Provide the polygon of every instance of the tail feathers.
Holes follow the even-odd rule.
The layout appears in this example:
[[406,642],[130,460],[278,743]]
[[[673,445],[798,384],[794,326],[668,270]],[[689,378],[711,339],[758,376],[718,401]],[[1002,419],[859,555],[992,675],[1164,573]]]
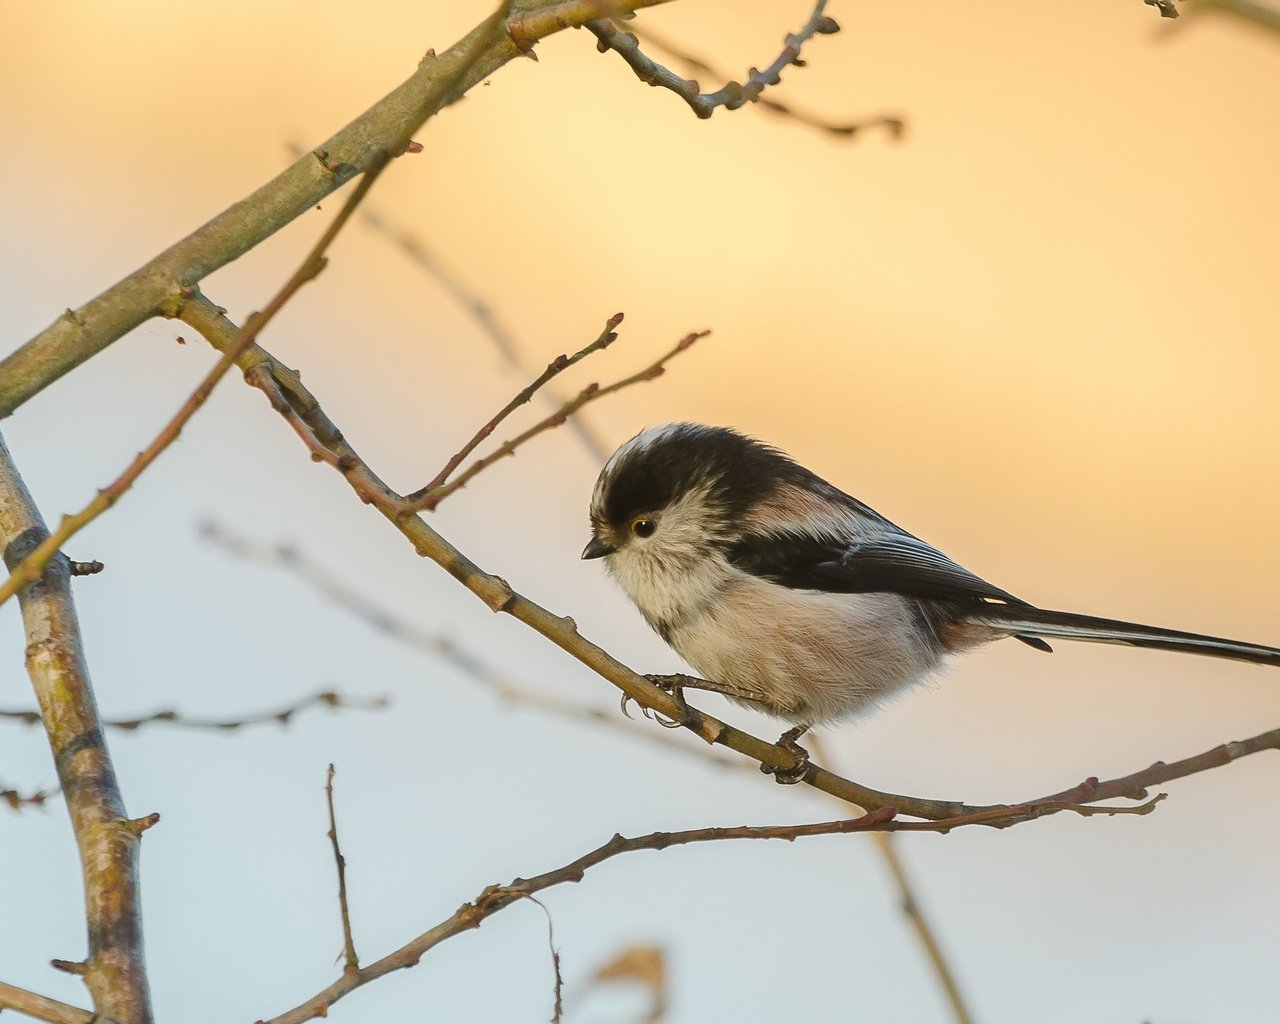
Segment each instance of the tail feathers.
[[1024,636],[1058,638],[1090,642],[1119,644],[1280,666],[1280,649],[1249,643],[1128,622],[1025,606],[991,604],[969,616],[970,620],[1007,630],[1025,641]]

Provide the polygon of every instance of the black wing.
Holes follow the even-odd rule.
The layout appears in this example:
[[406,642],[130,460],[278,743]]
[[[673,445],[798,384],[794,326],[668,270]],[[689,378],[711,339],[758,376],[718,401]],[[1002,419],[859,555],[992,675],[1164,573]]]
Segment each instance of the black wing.
[[[892,593],[918,599],[969,604],[977,602],[998,602],[1012,606],[1029,607],[1028,603],[974,575],[928,544],[904,533],[873,535],[848,544],[807,533],[769,534],[745,537],[729,550],[729,559],[739,569],[787,587],[839,593]],[[1043,650],[1049,646],[1031,637],[1017,637]]]

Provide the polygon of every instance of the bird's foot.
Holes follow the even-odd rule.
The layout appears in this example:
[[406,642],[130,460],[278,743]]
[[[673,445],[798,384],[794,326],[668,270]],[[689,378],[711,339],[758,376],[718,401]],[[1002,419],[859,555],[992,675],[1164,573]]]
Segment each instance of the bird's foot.
[[[683,686],[686,677],[678,675],[650,675],[644,676],[647,680],[672,695],[677,705],[677,715],[673,718],[668,718],[650,708],[641,705],[641,712],[644,717],[655,721],[666,728],[682,728],[690,722],[691,710],[684,697]],[[627,717],[631,717],[628,707],[633,698],[624,692],[621,698],[620,706],[623,714]]]
[[807,750],[799,745],[798,740],[811,727],[807,725],[798,725],[782,734],[776,745],[793,754],[796,760],[795,764],[789,768],[780,768],[775,766],[762,764],[759,769],[764,773],[772,775],[778,784],[793,785],[803,781],[807,775],[810,767],[809,754]]
[[671,694],[676,704],[678,714],[673,718],[668,718],[655,712],[653,716],[656,722],[666,728],[680,728],[686,726],[690,720],[690,708],[685,699],[684,692],[684,683],[685,677],[678,675],[664,675],[648,674],[645,678],[656,686]]

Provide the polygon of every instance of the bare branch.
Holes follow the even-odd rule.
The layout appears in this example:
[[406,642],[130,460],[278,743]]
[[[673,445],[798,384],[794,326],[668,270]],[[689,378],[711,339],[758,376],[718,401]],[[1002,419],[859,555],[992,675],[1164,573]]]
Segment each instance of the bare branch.
[[[506,885],[489,886],[473,901],[465,904],[452,916],[385,957],[354,972],[344,972],[343,976],[307,1001],[263,1024],[299,1024],[327,1014],[335,1002],[356,989],[391,972],[416,966],[428,951],[453,936],[478,927],[486,918],[517,901],[556,885],[580,882],[590,868],[621,854],[645,850],[661,851],[674,846],[731,840],[795,840],[807,837],[877,831],[928,831],[945,833],[956,827],[982,823],[991,811],[932,822],[897,822],[891,809],[881,809],[858,818],[801,825],[712,827],[670,832],[657,832],[631,839],[617,834],[603,845],[564,866],[527,879],[518,878]],[[1071,810],[1081,814],[1146,814],[1155,806],[1157,799],[1138,806],[1100,808],[1076,805],[1059,805],[1055,810]],[[1001,810],[1016,813],[1037,813],[1030,805]],[[1041,806],[1039,813],[1052,813],[1047,806]]]
[[521,391],[501,410],[477,431],[421,491],[426,494],[443,486],[451,475],[471,453],[481,443],[512,413],[521,406],[528,403],[542,387],[565,370],[594,353],[606,349],[617,337],[616,329],[624,319],[624,313],[617,313],[606,321],[605,328],[595,340],[571,356],[563,355],[556,357],[534,381]]
[[333,781],[336,772],[332,762],[327,769],[325,790],[329,824],[328,837],[331,842],[338,876],[338,894],[344,941],[344,972],[354,972],[359,970],[359,960],[355,949],[350,919],[345,876],[346,863],[339,844],[334,806]]
[[0,981],[0,1010],[14,1010],[34,1019],[54,1024],[111,1024],[98,1015],[74,1006],[4,983]]
[[446,498],[468,484],[476,475],[508,456],[537,435],[564,424],[578,410],[593,402],[631,386],[655,379],[665,373],[665,364],[711,332],[705,330],[688,334],[678,342],[676,346],[643,370],[603,387],[594,383],[589,385],[557,411],[502,445],[490,454],[478,459],[451,481],[434,487],[427,486],[405,497],[399,505],[399,514],[404,517],[420,510],[432,511]]
[[408,149],[411,137],[436,111],[456,100],[509,61],[529,53],[544,37],[616,11],[634,11],[668,1],[664,0],[521,0],[518,11],[503,20],[491,16],[442,54],[430,53],[406,81],[329,139],[273,179],[78,309],[68,311],[0,364],[0,418],[10,415],[31,397],[153,316],[179,316],[187,295],[201,280],[256,246],[356,176],[370,170],[383,153],[398,155]]
[[[98,715],[71,590],[67,559],[55,551],[41,573],[18,591],[27,644],[26,664],[46,729],[60,785],[65,797],[81,860],[88,945],[84,979],[98,1015],[121,1024],[151,1024],[152,1012],[146,975],[139,893],[138,857],[141,835],[159,816],[129,820]],[[0,541],[9,567],[19,564],[50,535],[4,443],[0,438]]]
[[[887,114],[851,121],[835,121],[797,108],[790,104],[779,101],[769,94],[760,93],[751,101],[765,111],[840,137],[850,138],[862,132],[877,128],[882,129],[895,141],[905,136],[906,122],[900,115]],[[628,27],[641,43],[666,53],[694,73],[720,80],[726,80],[730,77],[725,71],[712,65],[707,59],[693,54],[683,46],[639,23],[631,23]]]
[[756,100],[766,87],[780,83],[782,71],[791,65],[804,66],[800,54],[804,45],[816,34],[834,34],[840,30],[839,23],[824,14],[826,0],[818,0],[807,22],[797,32],[786,37],[783,49],[773,62],[763,70],[751,69],[745,83],[730,81],[716,92],[703,94],[697,81],[683,79],[644,54],[635,35],[619,28],[608,18],[588,22],[585,27],[597,37],[597,48],[601,53],[611,49],[618,53],[641,81],[651,86],[665,88],[681,97],[699,118],[709,118],[719,106],[732,111]]
[[63,518],[58,528],[12,569],[10,578],[0,585],[0,605],[22,585],[36,580],[47,562],[56,555],[65,542],[116,503],[136,480],[179,435],[183,427],[201,407],[241,352],[246,349],[301,287],[323,271],[326,261],[325,252],[386,166],[389,157],[385,152],[372,162],[370,168],[337,215],[294,273],[261,312],[252,314],[211,370],[147,448],[137,456],[117,479],[104,489],[80,512]]
[[[899,813],[934,821],[978,814],[980,823],[1001,828],[1107,797],[1130,795],[1140,788],[1124,779],[1102,784],[1090,779],[1076,789],[1083,794],[1079,801],[987,806],[971,806],[959,801],[922,798],[879,791],[845,779],[812,763],[802,763],[793,750],[752,736],[698,710],[690,708],[583,637],[571,618],[554,614],[512,590],[503,579],[484,572],[434,530],[420,516],[403,514],[401,501],[368,467],[295,374],[255,344],[241,355],[243,368],[265,365],[279,383],[288,385],[289,404],[321,445],[337,457],[337,467],[363,501],[371,502],[413,545],[419,555],[432,559],[494,611],[512,615],[592,669],[631,699],[694,732],[708,742],[722,744],[772,769],[791,774],[803,769],[803,783],[850,803],[873,810],[891,808]],[[1211,752],[1209,760],[1190,759],[1171,766],[1157,765],[1168,781],[1265,749],[1280,749],[1280,729]],[[236,329],[205,299],[201,315],[187,320],[220,348]],[[1134,775],[1144,777],[1154,768]]]
[[[324,691],[298,700],[279,709],[249,714],[229,719],[211,719],[185,715],[174,709],[164,709],[138,718],[104,720],[101,725],[129,732],[150,724],[164,724],[187,729],[219,731],[233,731],[248,726],[270,723],[286,725],[300,712],[315,707],[368,710],[386,707],[389,701],[383,697],[365,699],[346,697],[332,691]],[[0,717],[16,720],[29,726],[42,722],[40,712],[30,709],[14,710],[0,709]]]

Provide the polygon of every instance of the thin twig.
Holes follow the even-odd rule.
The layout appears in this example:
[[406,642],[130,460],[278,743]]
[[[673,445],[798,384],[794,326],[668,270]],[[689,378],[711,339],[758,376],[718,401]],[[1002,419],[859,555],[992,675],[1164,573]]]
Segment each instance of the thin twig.
[[780,83],[782,71],[791,65],[804,66],[800,56],[802,48],[814,35],[840,32],[839,24],[824,13],[827,0],[818,0],[808,20],[797,32],[786,36],[783,49],[771,64],[762,70],[752,68],[745,83],[730,81],[713,93],[701,93],[698,82],[681,78],[644,54],[635,35],[619,28],[612,20],[605,18],[589,22],[585,26],[597,39],[597,48],[601,53],[611,49],[620,55],[640,80],[651,86],[664,88],[675,93],[685,101],[699,118],[709,118],[719,106],[732,111],[758,99],[765,88]]
[[[522,390],[468,440],[459,451],[452,456],[436,476],[419,492],[420,496],[442,487],[457,468],[508,416],[521,406],[528,403],[542,387],[565,370],[596,352],[604,350],[617,338],[616,328],[622,323],[625,314],[617,313],[606,321],[605,327],[595,340],[571,356],[562,354],[554,359],[535,380]],[[410,495],[408,500],[412,500],[416,495]]]
[[[389,704],[385,697],[363,699],[347,697],[332,691],[324,691],[298,700],[282,708],[239,716],[228,719],[202,718],[183,714],[174,709],[166,709],[136,718],[104,720],[101,725],[129,732],[150,724],[162,724],[195,730],[232,731],[248,726],[270,723],[286,725],[300,712],[314,707],[367,710],[385,708]],[[32,709],[10,710],[0,708],[0,718],[14,719],[27,725],[39,724],[42,720],[40,713]]]
[[603,387],[595,383],[590,384],[553,414],[545,418],[514,438],[505,442],[493,452],[473,462],[450,482],[434,487],[425,487],[405,497],[399,507],[399,514],[404,517],[421,510],[432,511],[446,498],[468,484],[475,476],[514,452],[537,435],[564,424],[578,410],[593,402],[631,386],[655,379],[665,373],[665,364],[711,332],[705,330],[688,334],[678,342],[676,346],[643,370]]
[[555,943],[554,927],[550,912],[544,903],[530,894],[524,898],[537,905],[544,915],[547,926],[547,940],[553,968],[553,1009],[551,1024],[561,1024],[564,1011],[563,1002],[563,989],[564,985],[562,976],[560,955]]
[[327,770],[325,790],[329,824],[329,830],[327,835],[331,842],[337,871],[338,885],[338,896],[343,932],[344,972],[359,971],[359,960],[355,949],[350,919],[346,883],[346,863],[339,844],[334,806],[333,780],[336,773],[334,765],[330,763]]
[[252,314],[215,365],[147,448],[137,456],[119,476],[77,514],[64,516],[58,528],[11,570],[10,578],[0,585],[0,605],[12,596],[20,586],[38,579],[43,568],[70,538],[115,504],[136,480],[179,435],[183,427],[200,408],[243,350],[255,342],[258,335],[302,286],[322,272],[326,263],[325,252],[387,165],[389,157],[385,150],[372,164],[338,214],[293,274],[261,312]]
[[[781,102],[769,94],[762,93],[753,98],[753,103],[763,110],[833,135],[848,138],[871,129],[882,129],[894,140],[900,140],[905,134],[906,122],[900,115],[885,114],[853,121],[835,121]],[[693,54],[682,45],[655,31],[646,24],[628,23],[628,29],[642,44],[664,52],[694,73],[708,76],[714,79],[724,80],[729,77],[725,71],[714,66],[705,58]]]
[[[139,890],[139,851],[142,834],[159,820],[157,815],[129,819],[100,722],[72,594],[67,558],[56,552],[35,580],[17,591],[26,638],[26,666],[43,720],[79,852],[84,893],[88,952],[83,976],[96,1013],[119,1024],[150,1024],[153,1018],[146,972]],[[0,438],[0,549],[11,567],[23,561],[50,534],[7,449]]]

